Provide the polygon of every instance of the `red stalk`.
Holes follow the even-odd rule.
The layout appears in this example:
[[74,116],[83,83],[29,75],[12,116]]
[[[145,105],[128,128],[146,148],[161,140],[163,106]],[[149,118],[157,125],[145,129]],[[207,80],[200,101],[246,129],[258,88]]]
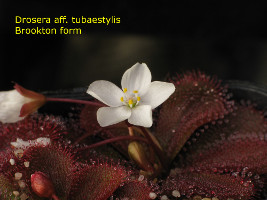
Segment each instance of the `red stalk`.
[[[87,132],[87,133],[83,135],[76,140],[73,145],[75,146],[76,145],[82,141],[82,140],[86,138],[92,134],[91,132]],[[100,133],[102,129],[99,130],[95,133],[96,134]]]
[[105,105],[99,102],[95,102],[84,100],[73,99],[59,98],[46,98],[47,101],[58,102],[63,102],[72,103],[83,104],[97,106],[105,106]]
[[105,140],[88,146],[83,148],[80,148],[79,151],[95,148],[106,144],[120,141],[129,140],[141,141],[146,143],[149,144],[148,140],[142,137],[136,136],[120,136],[118,137],[117,137]]

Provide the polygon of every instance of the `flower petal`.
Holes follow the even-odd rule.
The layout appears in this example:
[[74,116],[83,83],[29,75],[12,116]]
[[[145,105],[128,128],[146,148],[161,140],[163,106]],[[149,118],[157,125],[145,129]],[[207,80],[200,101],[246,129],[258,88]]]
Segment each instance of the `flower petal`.
[[103,127],[115,124],[120,122],[129,118],[131,114],[131,109],[125,106],[121,106],[119,107],[103,107],[98,109],[97,114],[97,120],[101,127]]
[[20,84],[15,83],[14,87],[22,96],[33,99],[40,101],[45,101],[45,99],[46,97],[42,94],[26,89],[19,85]]
[[144,94],[147,90],[151,82],[152,77],[149,69],[146,64],[142,63],[143,64],[137,63],[134,65],[124,73],[121,81],[122,89],[127,88],[128,91],[131,95],[133,91],[136,90],[139,92],[139,96],[140,95]]
[[23,119],[23,117],[19,117],[22,106],[26,103],[28,103],[32,101],[32,99],[22,96],[19,92],[15,90],[10,90],[12,91],[8,91],[0,92],[0,121],[3,123],[13,123]]
[[107,105],[113,107],[117,107],[122,105],[120,98],[124,96],[124,95],[121,89],[114,84],[108,81],[102,80],[98,80],[100,81],[96,81],[91,84],[90,85],[87,91],[87,93],[91,95],[95,98]]
[[152,109],[156,108],[158,106],[168,99],[171,94],[175,91],[175,87],[174,84],[165,82],[155,81],[151,83],[149,88],[147,92],[142,96],[141,97],[140,105],[151,105]]
[[152,110],[150,105],[138,105],[132,109],[132,113],[129,119],[128,120],[129,123],[134,125],[146,127],[151,127],[153,122],[152,121]]
[[45,102],[45,100],[43,101],[39,100],[35,100],[28,103],[25,103],[21,108],[19,117],[26,117],[28,115],[33,113],[39,109]]

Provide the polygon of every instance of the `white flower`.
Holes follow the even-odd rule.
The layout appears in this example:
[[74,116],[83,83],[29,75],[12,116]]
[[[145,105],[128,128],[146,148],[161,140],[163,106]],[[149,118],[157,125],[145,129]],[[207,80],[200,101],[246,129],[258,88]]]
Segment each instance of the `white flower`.
[[22,119],[23,119],[23,117],[19,117],[20,113],[20,111],[23,105],[31,101],[31,99],[23,96],[18,92],[15,90],[10,90],[12,91],[8,91],[0,92],[0,121],[4,123],[11,123],[16,122]]
[[123,75],[121,82],[122,90],[114,84],[108,81],[102,80],[96,81],[91,84],[86,92],[91,95],[97,99],[110,107],[104,107],[100,108],[97,112],[97,119],[99,124],[103,127],[118,123],[127,119],[129,123],[134,125],[146,127],[151,127],[153,122],[152,119],[152,110],[164,102],[175,90],[174,84],[165,82],[161,82],[157,81],[151,82],[151,73],[149,69],[146,64],[142,63],[143,64],[137,63],[125,72]]
[[0,92],[0,121],[3,123],[13,123],[18,121],[22,119],[29,114],[33,113],[35,111],[45,103],[45,97],[41,94],[36,93],[32,91],[26,89],[17,84],[16,83],[14,87],[15,89],[13,90]]

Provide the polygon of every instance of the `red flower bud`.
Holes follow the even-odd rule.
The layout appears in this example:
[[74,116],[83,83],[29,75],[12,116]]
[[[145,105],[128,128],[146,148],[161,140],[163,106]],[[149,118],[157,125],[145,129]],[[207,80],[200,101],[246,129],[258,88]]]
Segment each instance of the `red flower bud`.
[[31,186],[34,192],[40,197],[53,198],[51,197],[55,196],[55,190],[52,182],[49,177],[45,174],[41,172],[35,172],[35,173],[31,175]]

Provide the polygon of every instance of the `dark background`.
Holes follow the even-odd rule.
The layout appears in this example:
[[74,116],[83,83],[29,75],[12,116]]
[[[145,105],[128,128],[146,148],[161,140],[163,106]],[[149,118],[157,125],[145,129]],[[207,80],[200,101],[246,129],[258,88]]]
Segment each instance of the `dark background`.
[[[16,2],[6,3],[0,1],[0,15],[1,47],[2,51],[1,56],[0,90],[7,90],[12,89],[12,81],[17,82],[27,88],[38,91],[64,89],[88,85],[95,80],[101,79],[112,81],[119,85],[123,72],[137,62],[144,62],[151,68],[153,80],[163,80],[167,73],[173,74],[176,72],[180,73],[187,70],[198,69],[221,79],[230,79],[245,80],[267,85],[267,8],[265,4],[251,1],[237,5],[223,2],[219,3],[190,1],[177,1],[178,3],[172,4],[161,1],[153,4],[142,3],[112,2],[101,2],[96,6],[92,1],[82,2],[55,2],[51,4],[47,2]],[[93,24],[79,25],[82,29],[82,35],[15,35],[15,15],[23,17],[48,17],[52,19],[64,15],[68,17],[108,17],[115,16],[121,19],[121,24]]]

